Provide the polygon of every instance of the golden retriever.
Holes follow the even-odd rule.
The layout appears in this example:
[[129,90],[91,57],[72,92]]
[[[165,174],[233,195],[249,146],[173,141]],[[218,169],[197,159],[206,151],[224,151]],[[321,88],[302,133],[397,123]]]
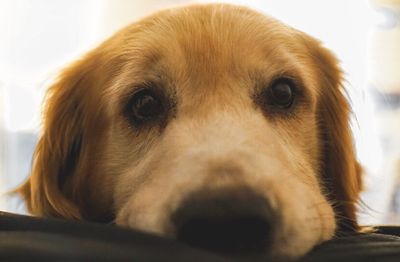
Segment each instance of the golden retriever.
[[331,238],[338,233],[357,230],[356,207],[361,187],[359,167],[356,160],[349,120],[350,109],[342,85],[342,73],[334,56],[315,39],[278,21],[246,8],[221,4],[209,4],[184,7],[162,11],[126,27],[62,72],[59,78],[49,90],[44,115],[44,129],[35,151],[31,176],[19,189],[31,214],[78,220],[109,222],[174,238],[207,249],[224,252],[268,251],[272,256],[294,258],[301,256],[318,244]]

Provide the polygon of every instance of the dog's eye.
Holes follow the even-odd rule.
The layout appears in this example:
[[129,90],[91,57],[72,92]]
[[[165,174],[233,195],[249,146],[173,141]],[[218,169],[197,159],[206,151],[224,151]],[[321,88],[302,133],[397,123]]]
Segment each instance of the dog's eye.
[[268,91],[268,104],[272,105],[277,106],[283,109],[286,109],[291,107],[295,99],[296,95],[296,89],[294,84],[291,80],[287,79],[279,79],[272,84]]
[[134,95],[130,101],[129,106],[129,113],[135,121],[140,122],[147,121],[156,118],[162,114],[164,110],[163,105],[160,98],[152,91],[147,89],[144,89],[139,91]]

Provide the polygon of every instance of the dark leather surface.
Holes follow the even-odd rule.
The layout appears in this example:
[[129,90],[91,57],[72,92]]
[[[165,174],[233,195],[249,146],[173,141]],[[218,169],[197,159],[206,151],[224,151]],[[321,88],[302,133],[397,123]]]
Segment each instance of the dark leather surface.
[[[217,255],[206,251],[190,247],[176,241],[151,235],[141,232],[109,225],[81,222],[74,222],[55,219],[43,219],[0,212],[0,261],[126,261],[187,261],[191,262],[200,261],[268,261],[267,257],[263,255],[255,257],[229,257]],[[338,238],[328,242],[318,247],[300,261],[302,262],[333,261],[345,262],[370,261],[396,262],[400,261],[400,227],[379,227],[375,234],[361,234]]]

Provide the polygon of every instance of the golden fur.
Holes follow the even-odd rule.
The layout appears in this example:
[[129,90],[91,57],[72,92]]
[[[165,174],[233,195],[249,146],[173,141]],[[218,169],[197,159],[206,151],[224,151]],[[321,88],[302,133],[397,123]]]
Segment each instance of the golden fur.
[[[58,80],[49,88],[44,115],[43,131],[35,151],[31,176],[19,189],[31,214],[79,220],[108,221],[113,218],[119,224],[174,237],[170,216],[191,192],[202,189],[221,190],[244,185],[262,194],[282,216],[273,238],[272,253],[279,256],[297,257],[307,252],[314,246],[332,237],[337,231],[356,230],[356,205],[361,187],[360,172],[355,156],[349,121],[350,108],[341,85],[342,75],[334,56],[317,41],[303,33],[246,8],[227,5],[201,5],[168,10],[157,13],[125,28],[62,72]],[[148,82],[155,83],[175,102],[171,116],[159,125],[133,128],[123,114],[123,106],[138,86]],[[289,118],[266,113],[254,101],[254,95],[274,79],[282,76],[288,76],[301,84],[303,99]]]

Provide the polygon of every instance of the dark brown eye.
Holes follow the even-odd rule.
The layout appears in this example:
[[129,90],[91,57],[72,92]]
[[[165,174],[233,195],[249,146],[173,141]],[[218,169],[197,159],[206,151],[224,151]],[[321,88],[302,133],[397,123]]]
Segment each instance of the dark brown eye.
[[268,97],[269,103],[270,105],[274,105],[284,109],[290,108],[292,105],[296,96],[296,93],[295,86],[290,80],[286,79],[280,79],[276,81],[275,81],[273,85],[269,88]]
[[128,107],[129,113],[136,122],[142,122],[151,120],[157,118],[163,114],[164,108],[161,100],[155,93],[147,89],[137,91],[131,99]]

